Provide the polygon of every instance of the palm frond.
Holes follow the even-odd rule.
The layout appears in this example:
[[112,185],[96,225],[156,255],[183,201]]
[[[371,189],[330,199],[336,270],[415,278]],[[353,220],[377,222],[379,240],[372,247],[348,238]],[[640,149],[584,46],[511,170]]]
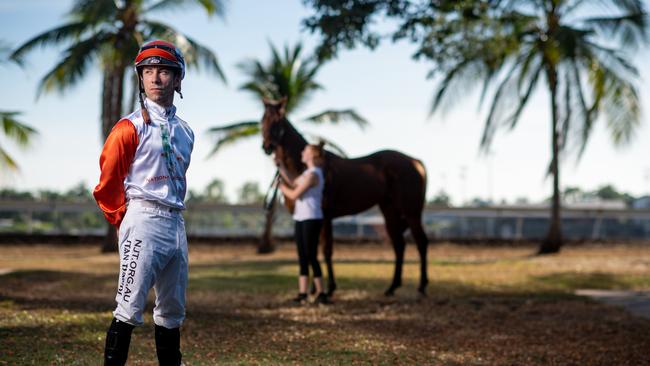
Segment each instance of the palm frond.
[[257,60],[247,60],[238,64],[238,68],[249,77],[248,81],[240,86],[240,90],[245,90],[251,92],[257,97],[274,99],[287,98],[287,112],[292,113],[307,101],[313,92],[323,87],[315,81],[315,75],[321,65],[310,58],[305,59],[301,58],[302,45],[298,43],[292,48],[287,46],[281,51],[269,41],[271,57],[267,63],[263,63]]
[[524,93],[517,102],[517,107],[515,111],[505,122],[510,125],[509,128],[514,129],[518,122],[525,107],[526,107],[530,97],[536,88],[539,77],[543,72],[544,65],[540,62],[536,69],[530,74],[530,80],[528,81],[528,85]]
[[147,34],[149,38],[159,38],[168,40],[175,44],[183,53],[187,65],[194,66],[200,70],[202,66],[213,72],[225,83],[226,77],[218,61],[216,54],[206,47],[200,44],[193,39],[182,34],[172,27],[161,22],[145,20],[141,22],[147,29]]
[[6,166],[9,170],[16,171],[19,169],[17,164],[15,160],[0,146],[0,166]]
[[487,151],[491,143],[492,139],[497,127],[499,126],[500,117],[502,113],[502,105],[509,99],[504,97],[504,93],[516,93],[516,86],[512,84],[512,79],[520,66],[520,62],[525,56],[521,56],[513,62],[498,86],[493,96],[491,105],[484,126],[480,144],[483,149]]
[[464,60],[460,62],[448,72],[445,74],[444,78],[440,81],[439,85],[440,85],[437,89],[429,112],[429,116],[432,116],[438,109],[451,84],[456,78],[457,75],[462,72],[463,69],[470,64],[474,60]]
[[640,124],[640,103],[637,88],[631,83],[611,76],[608,81],[608,91],[605,96],[603,108],[607,118],[607,126],[611,134],[612,140],[616,146],[621,146],[627,143],[631,140]]
[[100,52],[106,41],[110,39],[110,35],[102,33],[98,33],[89,38],[83,40],[72,45],[65,51],[63,59],[51,70],[43,77],[39,85],[37,97],[44,91],[48,92],[54,90],[62,92],[67,88],[73,86],[84,76],[88,66]]
[[203,8],[209,16],[217,15],[222,18],[225,14],[225,2],[221,0],[160,0],[144,10],[145,13],[149,13],[159,11],[172,10],[176,10],[192,4],[198,4],[203,7]]
[[308,139],[309,140],[317,143],[323,141],[325,150],[333,150],[333,154],[346,158],[348,157],[347,153],[345,152],[343,148],[332,141],[322,136],[317,134],[305,133]]
[[[118,8],[118,1],[112,0],[77,0],[68,14],[77,21],[92,25],[97,25],[101,24],[108,25],[112,19],[115,19],[117,14],[121,9]],[[121,1],[125,6],[129,6],[131,2],[129,1]]]
[[341,122],[348,121],[352,122],[357,125],[360,129],[364,130],[369,124],[369,122],[355,111],[356,110],[350,109],[346,109],[344,110],[327,110],[317,114],[309,117],[304,120],[307,122],[318,124],[340,124]]
[[[579,135],[579,148],[577,157],[580,159],[584,152],[595,121],[598,116],[598,110],[593,108],[588,108],[585,98],[585,94],[583,90],[583,85],[578,66],[576,61],[572,59],[571,68],[573,78],[572,83],[573,84],[578,97],[578,106],[581,116],[582,114],[581,132]],[[566,82],[570,84],[570,81]]]
[[30,145],[31,140],[37,133],[35,129],[22,123],[15,118],[20,114],[20,112],[0,111],[0,116],[2,124],[2,129],[5,135],[19,146],[22,147],[26,147]]
[[208,134],[211,134],[216,141],[214,146],[208,155],[208,157],[214,156],[219,151],[225,147],[248,138],[259,135],[261,129],[259,121],[245,121],[226,125],[213,127],[208,130]]
[[648,14],[644,12],[627,14],[621,16],[605,17],[597,17],[586,19],[584,22],[586,26],[599,32],[604,36],[610,38],[618,39],[623,46],[636,48],[648,43],[649,39],[648,28]]
[[63,42],[75,42],[84,32],[90,28],[89,24],[82,22],[74,22],[46,31],[32,38],[16,48],[9,57],[12,60],[20,64],[24,64],[24,56],[38,46],[44,47],[52,45],[57,45]]

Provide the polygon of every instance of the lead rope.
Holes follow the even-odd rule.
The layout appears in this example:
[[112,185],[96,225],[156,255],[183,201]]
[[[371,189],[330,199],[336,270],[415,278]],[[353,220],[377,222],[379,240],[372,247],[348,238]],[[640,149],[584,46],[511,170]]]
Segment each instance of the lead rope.
[[[272,209],[276,201],[277,193],[279,186],[279,179],[280,175],[279,170],[276,170],[276,173],[270,185],[264,198],[263,205],[266,212]],[[272,199],[268,200],[270,191],[272,191],[271,198]]]

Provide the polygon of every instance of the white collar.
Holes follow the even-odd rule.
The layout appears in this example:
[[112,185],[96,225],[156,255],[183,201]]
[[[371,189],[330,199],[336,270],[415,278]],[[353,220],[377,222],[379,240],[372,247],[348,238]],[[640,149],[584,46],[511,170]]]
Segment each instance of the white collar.
[[145,98],[145,106],[149,113],[155,114],[155,115],[166,119],[175,117],[176,107],[173,105],[167,108],[163,107],[149,99],[150,98]]

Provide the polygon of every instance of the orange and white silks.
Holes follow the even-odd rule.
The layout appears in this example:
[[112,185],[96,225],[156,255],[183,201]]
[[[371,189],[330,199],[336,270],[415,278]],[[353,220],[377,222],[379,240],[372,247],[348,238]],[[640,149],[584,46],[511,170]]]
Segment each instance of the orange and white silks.
[[[166,109],[146,98],[145,103],[152,123],[145,123],[140,110],[134,112],[117,123],[106,140],[100,159],[100,180],[93,193],[94,197],[109,223],[119,227],[126,211],[128,201],[132,199],[154,201],[170,208],[185,209],[184,200],[187,187],[185,174],[190,163],[190,156],[193,149],[194,135],[189,125],[175,114],[176,110],[174,106]],[[166,159],[161,134],[163,129],[169,133],[168,139],[170,143],[176,171],[170,173]]]

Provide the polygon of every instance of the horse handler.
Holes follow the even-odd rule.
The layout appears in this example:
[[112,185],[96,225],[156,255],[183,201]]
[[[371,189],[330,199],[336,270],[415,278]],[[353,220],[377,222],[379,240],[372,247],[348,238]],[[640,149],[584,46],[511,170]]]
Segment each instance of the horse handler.
[[276,156],[275,159],[282,179],[279,186],[285,197],[295,201],[293,216],[295,223],[295,237],[299,262],[299,278],[298,285],[299,291],[297,297],[292,300],[300,304],[307,300],[307,292],[309,272],[309,267],[311,266],[316,293],[315,304],[329,304],[330,300],[323,289],[321,268],[317,256],[319,239],[323,221],[322,201],[324,185],[325,183],[322,169],[324,153],[322,142],[318,145],[306,145],[301,154],[301,160],[308,168],[299,176],[294,178],[290,177],[283,161]]
[[155,306],[153,310],[156,350],[160,365],[181,365],[180,328],[185,316],[185,294],[188,278],[188,256],[187,239],[182,214],[186,189],[186,176],[194,141],[194,135],[189,125],[178,117],[173,103],[175,90],[181,95],[181,82],[185,73],[185,62],[181,53],[173,44],[162,41],[154,41],[142,45],[135,60],[135,68],[139,78],[140,108],[116,123],[105,143],[100,159],[101,176],[93,194],[106,219],[118,228],[120,263],[116,300],[117,306],[106,339],[104,358],[104,365],[122,365],[126,363],[133,327],[143,325],[143,312],[149,290],[153,287],[156,294]]

